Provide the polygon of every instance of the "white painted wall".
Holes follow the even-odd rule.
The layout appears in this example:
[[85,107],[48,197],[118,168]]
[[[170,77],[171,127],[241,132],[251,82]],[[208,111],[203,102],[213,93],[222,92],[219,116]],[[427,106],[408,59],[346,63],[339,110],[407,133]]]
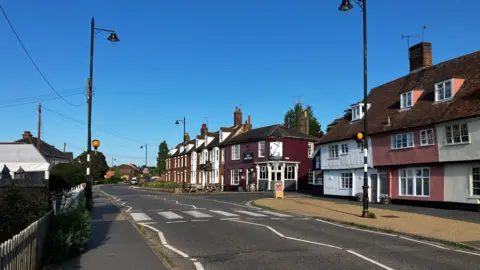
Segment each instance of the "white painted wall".
[[[480,117],[467,119],[438,124],[436,125],[437,139],[437,143],[439,150],[439,162],[449,161],[480,160]],[[446,137],[445,126],[457,123],[467,123],[470,137],[470,143],[455,145],[446,145]]]
[[192,152],[191,155],[191,179],[190,177],[191,183],[197,183],[196,179],[197,159],[197,154],[196,152]]
[[471,184],[472,178],[472,167],[480,167],[480,162],[478,163],[448,164],[444,164],[444,181],[445,185],[444,190],[444,201],[464,203],[480,204],[480,196],[472,196]]
[[[352,170],[331,170],[323,171],[324,175],[324,195],[346,196],[351,197],[358,193],[363,193],[363,169],[354,169]],[[341,173],[347,173],[349,172],[353,173],[353,189],[341,189]],[[369,169],[369,175],[377,173],[376,169]],[[370,201],[372,198],[371,191],[369,188],[369,195]],[[371,187],[371,180],[369,176],[369,185]],[[378,196],[375,193],[374,196]]]
[[[320,145],[321,157],[321,170],[343,169],[347,169],[364,168],[364,155],[363,151],[359,151],[356,141],[352,140],[346,140],[344,141]],[[333,145],[337,143],[339,150],[339,154],[338,158],[329,158],[328,153],[329,145]],[[372,154],[371,139],[369,136],[368,141],[369,145],[368,150],[368,166],[372,168]],[[348,154],[341,154],[341,144],[348,144]]]

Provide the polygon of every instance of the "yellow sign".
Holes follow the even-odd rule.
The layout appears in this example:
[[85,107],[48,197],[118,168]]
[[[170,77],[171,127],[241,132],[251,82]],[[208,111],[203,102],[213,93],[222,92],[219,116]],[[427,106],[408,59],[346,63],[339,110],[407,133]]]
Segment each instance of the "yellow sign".
[[275,181],[277,182],[274,182],[275,187],[274,191],[274,195],[276,199],[281,198],[283,199],[284,195],[284,189],[283,182],[279,181]]

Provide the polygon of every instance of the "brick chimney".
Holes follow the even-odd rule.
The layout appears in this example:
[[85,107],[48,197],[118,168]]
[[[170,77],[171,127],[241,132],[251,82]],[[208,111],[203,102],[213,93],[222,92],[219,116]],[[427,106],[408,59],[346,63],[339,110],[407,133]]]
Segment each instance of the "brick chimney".
[[244,127],[244,131],[248,131],[252,130],[251,117],[249,114],[248,119],[249,120],[245,121]]
[[234,126],[242,125],[242,113],[240,109],[241,108],[236,107],[234,114]]
[[190,141],[190,137],[189,133],[185,133],[185,139],[186,141]]
[[200,133],[202,137],[206,137],[205,136],[208,132],[208,128],[206,124],[202,124],[202,129],[201,127]]
[[423,68],[431,67],[432,65],[432,44],[428,42],[421,42],[409,48],[409,50],[410,72],[418,69]]
[[309,134],[309,119],[307,111],[305,110],[306,111],[302,111],[298,119],[297,126],[297,130],[303,133],[308,134]]
[[31,132],[29,131],[24,131],[24,133],[22,135],[23,139],[31,138],[32,136]]

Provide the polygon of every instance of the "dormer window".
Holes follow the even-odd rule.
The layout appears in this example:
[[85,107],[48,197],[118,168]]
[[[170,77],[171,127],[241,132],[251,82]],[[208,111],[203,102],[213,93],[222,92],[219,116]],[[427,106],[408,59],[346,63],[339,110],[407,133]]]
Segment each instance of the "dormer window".
[[435,101],[439,101],[448,100],[452,99],[453,95],[452,86],[452,79],[448,80],[435,84]]
[[355,105],[353,106],[352,107],[352,121],[360,120],[363,116],[364,112],[363,105]]
[[412,95],[412,91],[408,91],[410,92],[402,93],[400,96],[400,108],[402,109],[411,108],[413,103]]

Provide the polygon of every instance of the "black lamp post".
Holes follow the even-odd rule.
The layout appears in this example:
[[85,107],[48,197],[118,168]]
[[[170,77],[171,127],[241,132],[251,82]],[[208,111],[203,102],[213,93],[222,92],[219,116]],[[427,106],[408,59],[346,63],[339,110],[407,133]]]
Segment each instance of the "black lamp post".
[[[364,96],[364,103],[363,107],[364,115],[364,136],[363,140],[364,146],[364,173],[363,196],[363,208],[362,217],[368,217],[368,188],[369,190],[368,181],[368,148],[367,131],[368,125],[367,126],[368,115],[368,104],[367,100],[368,92],[367,81],[368,77],[367,68],[367,0],[354,0],[362,10],[363,14],[363,57],[364,89],[363,88]],[[347,11],[353,8],[350,0],[343,0],[339,8],[340,11]]]
[[85,194],[87,199],[92,200],[92,181],[90,172],[91,164],[91,155],[90,157],[91,149],[91,124],[92,110],[92,106],[93,70],[94,48],[95,31],[102,32],[109,32],[110,34],[107,39],[111,42],[118,42],[120,41],[116,34],[114,30],[103,29],[101,28],[96,28],[95,25],[94,17],[92,17],[91,24],[90,57],[90,69],[88,83],[87,104],[88,102],[88,127],[87,150],[87,163],[88,161],[87,174],[86,190]]
[[183,124],[183,143],[184,147],[183,160],[183,171],[182,173],[183,177],[183,181],[182,186],[183,184],[183,189],[185,189],[186,170],[186,132],[186,119],[184,116],[183,120],[176,120],[175,124],[178,125],[179,125],[181,121]]

